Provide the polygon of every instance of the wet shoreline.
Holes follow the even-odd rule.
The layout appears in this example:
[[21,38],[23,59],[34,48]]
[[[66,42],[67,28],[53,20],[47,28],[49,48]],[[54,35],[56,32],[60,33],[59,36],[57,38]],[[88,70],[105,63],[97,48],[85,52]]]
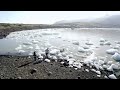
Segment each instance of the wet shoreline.
[[[66,67],[59,62],[51,61],[50,63],[43,61],[39,63],[34,64],[34,60],[32,56],[31,57],[25,56],[7,56],[3,55],[1,56],[0,57],[0,70],[1,68],[0,77],[2,79],[104,79],[104,75],[101,75],[101,77],[97,77],[97,74],[96,73],[91,71],[87,72],[86,73],[85,68],[88,69],[90,68],[85,66],[84,66],[80,69],[75,70],[75,69],[70,67]],[[34,73],[31,73],[31,72],[33,69]],[[22,65],[24,66],[21,66]],[[20,66],[22,67],[19,67]]]

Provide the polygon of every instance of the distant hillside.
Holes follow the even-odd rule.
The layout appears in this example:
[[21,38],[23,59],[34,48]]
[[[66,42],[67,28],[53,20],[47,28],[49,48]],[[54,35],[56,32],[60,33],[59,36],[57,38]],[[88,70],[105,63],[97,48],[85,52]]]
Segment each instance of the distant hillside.
[[59,21],[53,24],[56,25],[58,25],[65,26],[63,25],[68,26],[74,27],[72,26],[77,27],[81,27],[94,28],[94,27],[99,28],[107,28],[105,27],[112,28],[120,28],[120,15],[112,15],[114,16],[109,16],[95,19],[91,20],[93,19],[89,20],[91,19],[87,20],[88,19],[80,20],[72,20],[68,21],[70,20],[65,20]]

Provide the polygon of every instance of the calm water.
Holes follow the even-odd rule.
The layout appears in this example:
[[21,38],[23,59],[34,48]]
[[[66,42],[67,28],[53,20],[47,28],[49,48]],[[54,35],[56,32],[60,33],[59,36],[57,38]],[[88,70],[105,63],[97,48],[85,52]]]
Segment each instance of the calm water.
[[[116,28],[109,29],[99,28],[101,29],[94,28],[88,29],[90,28],[78,28],[73,30],[69,29],[64,29],[60,28],[62,29],[45,29],[31,30],[15,32],[10,33],[6,38],[2,39],[0,39],[0,53],[1,55],[8,54],[14,54],[16,55],[21,52],[22,55],[27,55],[33,52],[34,51],[40,51],[44,52],[44,51],[47,47],[52,48],[56,48],[58,49],[65,48],[65,49],[67,53],[72,55],[77,59],[81,59],[82,54],[83,55],[90,56],[85,53],[78,52],[78,47],[82,46],[86,46],[85,45],[89,47],[88,51],[89,54],[91,51],[95,53],[96,56],[102,56],[100,57],[108,56],[108,59],[111,59],[111,56],[106,53],[106,50],[111,48],[110,45],[105,45],[101,46],[100,43],[100,38],[104,38],[106,40],[110,41],[110,42],[113,46],[117,45],[115,43],[115,41],[120,41],[120,29],[114,29]],[[86,45],[85,43],[87,42],[89,41],[94,45]],[[81,44],[77,45],[74,45],[73,42],[78,42]]]

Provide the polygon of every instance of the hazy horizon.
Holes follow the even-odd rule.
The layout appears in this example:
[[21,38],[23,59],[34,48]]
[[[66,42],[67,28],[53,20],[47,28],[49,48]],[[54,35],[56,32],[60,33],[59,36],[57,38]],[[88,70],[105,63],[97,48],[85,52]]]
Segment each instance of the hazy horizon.
[[102,17],[106,16],[115,15],[120,15],[120,11],[0,11],[0,23],[16,23],[31,24],[52,24],[58,21],[65,20],[72,20],[87,19],[93,19]]

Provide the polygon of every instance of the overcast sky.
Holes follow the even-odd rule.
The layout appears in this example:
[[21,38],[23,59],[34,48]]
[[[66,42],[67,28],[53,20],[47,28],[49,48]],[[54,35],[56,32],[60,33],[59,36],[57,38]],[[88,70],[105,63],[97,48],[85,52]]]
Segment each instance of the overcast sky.
[[57,21],[64,20],[75,20],[80,19],[93,18],[97,18],[102,17],[108,15],[117,15],[119,14],[120,16],[120,11],[0,11],[0,23],[26,23],[31,24],[31,23],[35,24],[33,23],[37,24],[35,23],[42,24],[51,24]]

